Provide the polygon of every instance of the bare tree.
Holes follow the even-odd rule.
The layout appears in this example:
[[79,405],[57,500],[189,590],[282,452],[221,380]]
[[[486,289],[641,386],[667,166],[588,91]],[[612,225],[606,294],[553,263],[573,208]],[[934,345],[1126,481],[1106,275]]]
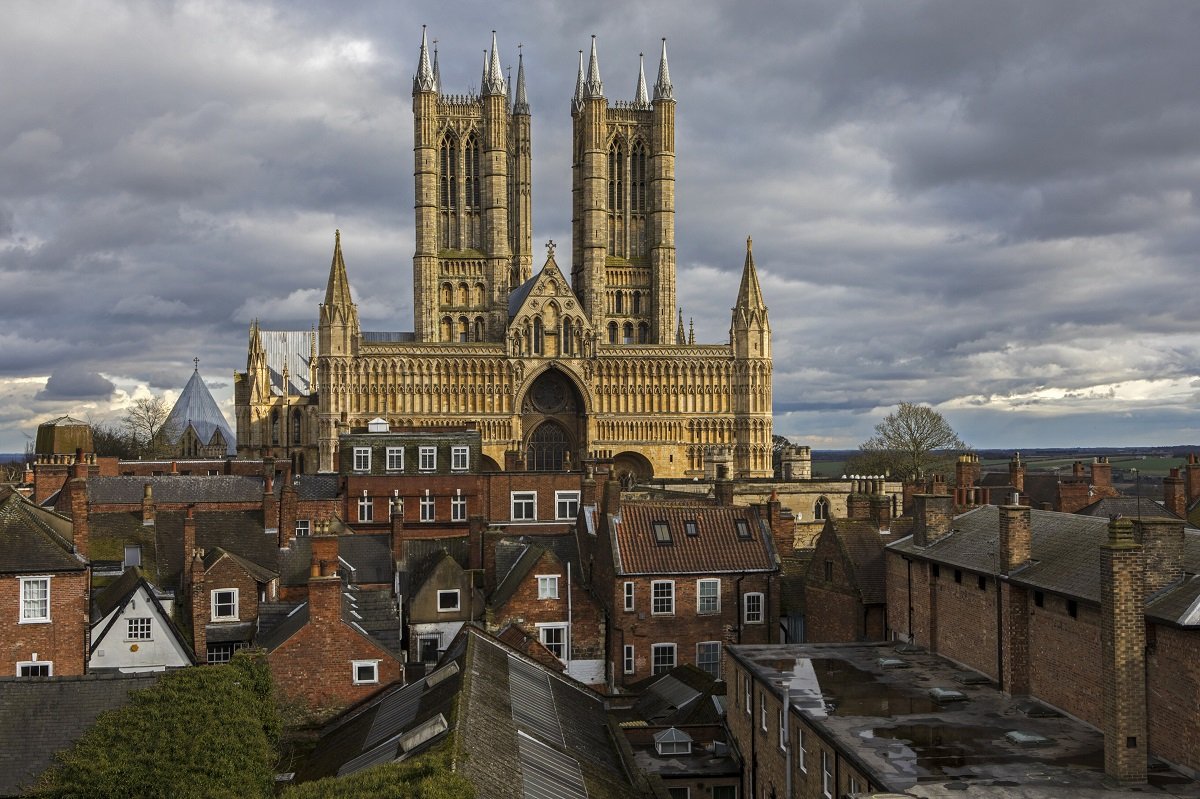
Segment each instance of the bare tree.
[[152,396],[135,399],[124,415],[122,422],[128,436],[136,452],[142,457],[153,457],[164,454],[174,442],[177,432],[166,425],[171,409],[162,397]]
[[866,473],[888,473],[900,479],[920,479],[928,473],[931,467],[946,459],[948,451],[965,450],[967,446],[940,413],[928,406],[902,402],[897,409],[875,426],[875,435],[860,445],[859,452],[847,466],[855,471]]

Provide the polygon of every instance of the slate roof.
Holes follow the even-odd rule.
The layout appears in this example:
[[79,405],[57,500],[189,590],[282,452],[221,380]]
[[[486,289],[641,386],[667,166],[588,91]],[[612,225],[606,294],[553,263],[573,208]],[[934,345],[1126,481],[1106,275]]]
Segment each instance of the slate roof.
[[264,491],[264,480],[257,476],[219,475],[177,475],[90,477],[87,481],[89,503],[93,505],[104,504],[141,504],[145,484],[151,485],[155,503],[164,504],[261,502]]
[[236,455],[236,440],[228,423],[198,372],[198,367],[191,376],[169,414],[163,427],[172,433],[176,442],[190,425],[200,440],[206,445],[211,443],[216,432],[220,431],[226,445],[226,455]]
[[722,713],[712,697],[725,694],[723,687],[718,687],[718,681],[706,672],[691,664],[686,664],[651,679],[632,708],[626,715],[656,725],[720,724]]
[[204,567],[207,572],[223,557],[227,557],[234,561],[259,583],[269,583],[280,575],[277,572],[260,565],[222,547],[217,546],[205,551],[203,558]]
[[1149,618],[1176,626],[1193,628],[1200,627],[1200,576],[1193,574],[1174,586],[1162,592],[1147,603],[1146,614]]
[[335,474],[319,474],[317,475],[299,475],[299,479],[295,483],[299,500],[331,500],[337,498],[339,476]]
[[886,604],[884,545],[896,538],[881,535],[877,525],[869,520],[833,519],[827,531],[831,528],[840,549],[844,555],[852,573],[848,576],[850,581],[858,590],[864,604]]
[[358,534],[339,536],[339,558],[353,570],[351,582],[357,584],[381,583],[391,585],[393,581],[393,564],[390,535],[386,534]]
[[[489,601],[489,606],[497,608],[502,607],[513,595],[524,579],[533,569],[540,558],[549,551],[536,544],[528,544],[521,547],[520,554],[499,582]],[[501,574],[499,563],[497,563],[497,574]]]
[[1148,517],[1156,517],[1181,518],[1169,510],[1161,503],[1149,497],[1141,496],[1122,496],[1105,497],[1095,501],[1076,512],[1077,514],[1107,519],[1117,515],[1129,518]]
[[69,520],[50,510],[36,506],[20,494],[6,487],[0,487],[0,573],[16,573],[82,571],[86,568],[86,561],[74,553],[72,541],[72,526]]
[[113,675],[112,674],[32,679],[0,678],[0,761],[0,796],[17,795],[51,765],[55,754],[69,747],[90,727],[101,713],[125,705],[132,691],[152,686],[162,674]]
[[[1031,509],[1031,563],[1012,572],[1009,579],[1014,583],[1098,604],[1100,600],[1101,546],[1107,539],[1107,519]],[[986,574],[996,573],[994,553],[998,542],[999,510],[994,506],[981,506],[954,518],[954,532],[927,547],[917,547],[910,536],[891,545],[888,549],[931,561]],[[1184,570],[1194,575],[1200,563],[1200,531],[1185,528],[1184,551]]]
[[[617,516],[608,516],[617,574],[679,574],[766,571],[777,570],[776,554],[770,532],[750,507],[624,502]],[[656,544],[652,525],[656,521],[667,521],[671,535],[671,544]],[[740,539],[736,534],[735,519],[747,520],[750,530],[750,539]],[[685,535],[684,520],[696,520],[699,535]]]
[[[398,658],[403,659],[400,614],[389,589],[368,590],[343,585],[341,620]],[[281,603],[264,603],[260,608],[256,643],[269,651],[276,649],[307,625],[310,619],[309,603],[306,601],[298,605]]]

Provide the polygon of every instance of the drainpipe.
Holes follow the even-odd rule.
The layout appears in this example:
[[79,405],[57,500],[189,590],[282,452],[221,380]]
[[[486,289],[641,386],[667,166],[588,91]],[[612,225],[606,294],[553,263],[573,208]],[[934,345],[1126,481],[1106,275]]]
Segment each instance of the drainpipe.
[[781,731],[785,754],[785,793],[786,799],[793,799],[792,766],[792,754],[790,728],[790,690],[784,685],[783,696],[781,701],[783,713],[783,723]]
[[741,586],[742,582],[746,575],[744,573],[735,580],[736,590],[736,606],[735,610],[737,621],[736,629],[737,631],[737,642],[740,646],[742,642],[742,632],[744,624],[744,616],[743,599]]
[[571,659],[571,649],[573,638],[572,599],[572,577],[571,564],[568,560],[567,567],[567,601],[568,605],[567,609],[568,613],[566,643],[566,668],[568,675],[570,675]]
[[907,637],[910,644],[914,642],[913,623],[912,588],[912,561],[905,557],[907,569],[907,585],[906,589],[907,609]]

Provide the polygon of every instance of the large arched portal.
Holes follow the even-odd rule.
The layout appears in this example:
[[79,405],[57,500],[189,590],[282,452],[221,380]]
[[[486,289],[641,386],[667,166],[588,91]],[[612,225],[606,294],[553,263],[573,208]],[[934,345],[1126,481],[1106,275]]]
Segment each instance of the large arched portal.
[[540,471],[560,471],[574,469],[587,445],[586,438],[587,426],[584,402],[573,381],[560,371],[552,368],[537,377],[526,393],[521,408],[525,469]]

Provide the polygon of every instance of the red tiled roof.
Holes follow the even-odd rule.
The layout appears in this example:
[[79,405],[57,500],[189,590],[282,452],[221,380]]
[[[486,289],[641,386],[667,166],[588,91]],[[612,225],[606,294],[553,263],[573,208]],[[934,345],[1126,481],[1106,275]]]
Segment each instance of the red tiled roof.
[[[609,517],[614,537],[617,572],[624,574],[708,573],[776,569],[774,546],[769,531],[760,523],[756,513],[749,507],[626,502],[622,504],[619,517]],[[652,524],[663,520],[669,525],[671,544],[656,543]],[[739,539],[734,519],[747,520],[750,530],[750,539]],[[698,535],[686,535],[684,521],[696,520]]]

